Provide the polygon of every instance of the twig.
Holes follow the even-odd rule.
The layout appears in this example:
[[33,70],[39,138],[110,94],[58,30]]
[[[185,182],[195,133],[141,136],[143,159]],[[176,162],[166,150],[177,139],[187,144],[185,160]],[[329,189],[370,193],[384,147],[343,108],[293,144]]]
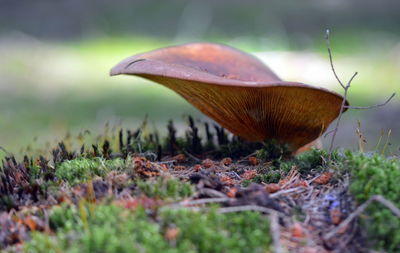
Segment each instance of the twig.
[[374,149],[376,151],[380,145],[380,143],[382,139],[384,134],[384,130],[382,128],[381,133],[381,134],[376,145]]
[[396,94],[397,93],[393,93],[384,103],[372,105],[373,106],[346,106],[343,108],[354,109],[371,109],[387,105]]
[[238,212],[251,211],[255,211],[263,213],[277,213],[277,211],[272,209],[260,206],[254,205],[244,205],[242,206],[224,207],[219,209],[218,212],[219,213],[227,213]]
[[52,234],[51,233],[51,231],[49,223],[49,217],[48,213],[46,209],[43,209],[44,217],[44,232],[48,235]]
[[163,206],[159,209],[160,211],[169,210],[182,210],[182,209],[196,212],[205,211],[209,210],[209,208],[198,207],[196,206],[190,206],[190,207],[178,205],[166,205],[168,206]]
[[271,224],[270,225],[270,233],[272,237],[274,248],[274,252],[277,253],[281,253],[282,251],[282,249],[280,241],[280,233],[281,235],[277,212],[271,212],[269,216]]
[[311,186],[308,191],[308,194],[303,198],[307,200],[310,199],[314,191],[313,192],[314,188],[315,187]]
[[239,160],[238,159],[238,163],[244,162],[249,160],[247,159],[257,154],[257,151],[254,152],[246,156]]
[[332,129],[334,130],[331,130],[325,133],[324,138],[325,138],[330,134],[331,134],[336,131],[336,129]]
[[198,194],[200,195],[204,194],[203,195],[209,196],[215,198],[226,198],[227,196],[223,193],[213,189],[209,188],[204,188],[199,190],[198,189]]
[[339,83],[343,89],[347,89],[346,88],[336,73],[333,63],[333,59],[332,52],[330,44],[330,37],[329,39],[330,34],[330,30],[328,28],[326,31],[325,41],[326,39],[327,48],[329,56],[330,64],[332,71],[336,79]]
[[189,157],[196,162],[201,162],[201,159],[198,158],[188,152],[189,151],[183,150],[184,153]]
[[213,203],[218,203],[227,202],[231,199],[229,198],[203,198],[205,199],[200,199],[189,201],[183,201],[178,203],[178,205],[190,206],[191,205],[197,205]]
[[175,160],[170,160],[166,161],[156,162],[159,164],[173,164],[177,161]]
[[337,234],[347,226],[357,217],[374,201],[381,203],[383,205],[389,209],[392,213],[400,218],[400,209],[390,201],[384,198],[383,196],[379,195],[374,195],[361,205],[351,214],[338,226],[334,229],[326,234],[324,237],[325,240],[328,240]]
[[359,150],[362,152],[364,152],[364,143],[367,143],[362,133],[361,128],[361,123],[358,119],[357,121],[358,127],[357,126],[356,131],[358,138]]
[[339,242],[339,246],[338,248],[339,252],[343,251],[354,237],[356,233],[358,227],[356,223],[352,228],[352,232],[351,230],[349,237],[348,235],[347,238],[344,238],[344,241],[342,237],[340,241]]
[[337,134],[340,123],[344,109],[369,109],[378,107],[383,106],[390,102],[390,100],[395,96],[394,92],[384,103],[371,106],[362,107],[346,105],[347,98],[348,94],[348,91],[354,78],[356,77],[358,73],[356,71],[353,75],[349,80],[345,86],[342,81],[340,79],[337,74],[334,66],[333,61],[332,51],[330,43],[330,33],[329,29],[327,29],[325,39],[326,41],[329,58],[332,71],[336,79],[340,85],[344,90],[343,99],[338,117],[336,123],[334,130],[328,132],[325,136],[332,132],[333,132],[332,138],[330,143],[329,152],[329,160],[331,160],[332,153],[335,139]]
[[272,198],[275,198],[282,195],[295,192],[298,193],[300,193],[307,190],[307,189],[301,186],[302,187],[299,187],[292,188],[285,190],[281,190],[275,193],[270,194],[271,199]]
[[386,150],[387,146],[390,145],[389,141],[391,133],[391,129],[389,129],[387,136],[387,138],[384,146],[382,150],[382,153],[380,154],[384,155]]
[[[343,85],[340,81],[340,85],[341,84],[344,89],[344,94],[343,99],[340,110],[338,118],[336,122],[336,124],[332,137],[329,150],[329,160],[331,160],[331,156],[335,139],[337,134],[340,123],[343,113],[344,108],[347,100],[348,88],[349,90],[352,81],[358,73],[359,72],[355,72],[348,82],[346,86],[343,86]],[[332,61],[331,64],[334,71],[333,65]],[[331,56],[331,52],[329,49],[329,53]],[[335,70],[334,72],[336,77],[337,77]],[[327,37],[329,41],[329,36],[327,36]]]
[[233,175],[233,177],[234,177],[238,180],[242,180],[242,177],[241,176],[236,173],[238,172],[232,171],[231,171],[226,174]]

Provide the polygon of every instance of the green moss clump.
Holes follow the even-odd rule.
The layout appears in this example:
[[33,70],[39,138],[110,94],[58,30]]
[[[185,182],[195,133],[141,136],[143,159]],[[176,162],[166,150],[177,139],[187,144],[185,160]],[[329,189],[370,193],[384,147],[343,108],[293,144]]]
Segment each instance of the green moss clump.
[[[258,213],[248,212],[225,214],[219,214],[213,211],[209,212],[194,212],[186,210],[170,210],[161,212],[156,223],[147,215],[144,209],[140,208],[133,211],[112,205],[87,206],[82,203],[79,207],[71,206],[54,207],[50,214],[50,226],[57,232],[53,235],[36,232],[31,233],[32,239],[24,244],[24,252],[34,253],[38,252],[63,252],[67,253],[106,252],[110,253],[139,252],[166,252],[170,253],[203,252],[266,252],[271,246],[271,238],[269,234],[269,223],[267,218]],[[166,239],[166,230],[174,226],[178,231],[175,239]]]
[[125,161],[119,158],[111,160],[107,160],[100,158],[96,158],[90,159],[81,157],[76,159],[72,160],[65,161],[57,166],[55,174],[58,179],[63,180],[67,182],[71,185],[75,185],[86,181],[94,176],[98,176],[103,177],[109,172],[115,170],[121,170],[125,168]]
[[174,178],[169,179],[162,177],[156,178],[158,179],[144,181],[140,180],[136,182],[139,190],[147,196],[160,199],[168,199],[175,200],[179,198],[185,198],[191,196],[194,192],[193,186],[186,182],[183,182],[177,179],[172,179]]
[[256,154],[257,158],[263,161],[267,161],[280,160],[284,157],[285,157],[289,156],[291,152],[289,150],[288,146],[285,144],[279,143],[278,141],[274,140],[268,140],[264,141],[263,146],[261,149],[257,150]]
[[273,183],[278,183],[282,176],[282,175],[278,168],[278,170],[271,169],[271,170],[264,173],[260,174],[253,178],[254,179],[244,181],[244,186],[248,186],[249,184],[253,182],[256,183],[268,183],[266,184]]
[[[270,165],[266,166],[261,166],[257,168],[257,176],[250,180],[245,180],[241,183],[246,186],[253,182],[258,183],[278,183],[281,179],[286,177],[288,173],[292,168],[296,168],[303,176],[312,175],[319,173],[327,169],[331,165],[326,163],[329,155],[326,151],[317,149],[312,149],[301,154],[295,157],[287,157],[287,150],[284,146],[280,146],[269,142],[268,147],[257,151],[257,158],[263,161],[267,161]],[[343,158],[338,153],[334,152],[331,161],[339,164],[343,162]]]
[[170,210],[162,214],[164,227],[173,224],[180,230],[176,243],[178,252],[263,252],[267,252],[271,247],[272,240],[269,231],[269,222],[267,218],[260,213],[252,212],[248,212],[225,214],[219,214],[215,212],[204,214],[181,209],[182,210]]
[[[348,151],[346,154],[347,159],[344,168],[350,172],[352,176],[350,191],[354,196],[356,201],[361,204],[369,199],[372,195],[381,195],[385,198],[393,203],[400,208],[400,184],[398,183],[400,178],[400,161],[397,159],[389,160],[383,156],[377,155],[367,156],[363,154],[356,154]],[[375,249],[380,250],[384,250],[388,252],[400,252],[400,221],[399,217],[395,216],[390,210],[378,203],[373,202],[366,211],[366,216],[361,217],[361,221],[368,234],[368,241],[372,243]]]
[[334,151],[331,156],[329,161],[329,153],[325,150],[318,149],[312,148],[312,149],[301,154],[294,158],[293,162],[298,169],[301,174],[314,174],[314,172],[320,172],[325,170],[331,165],[336,163],[341,164],[343,161],[343,157],[338,153]]
[[152,223],[143,210],[139,209],[135,213],[117,206],[109,205],[90,206],[80,205],[79,208],[66,206],[53,208],[50,218],[51,227],[57,231],[54,237],[43,233],[32,233],[32,240],[28,242],[24,245],[24,251],[29,253],[50,252],[81,253],[92,252],[124,253],[133,252],[160,252],[168,246],[160,231],[159,225]]

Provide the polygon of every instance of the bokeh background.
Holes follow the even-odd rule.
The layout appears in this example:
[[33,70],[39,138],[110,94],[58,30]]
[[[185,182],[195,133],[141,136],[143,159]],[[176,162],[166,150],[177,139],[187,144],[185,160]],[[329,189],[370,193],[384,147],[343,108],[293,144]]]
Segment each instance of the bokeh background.
[[[193,1],[173,0],[166,1],[148,0],[40,0],[30,1],[0,0],[0,147],[0,156],[5,154],[4,149],[15,154],[23,152],[26,148],[49,147],[68,134],[90,133],[95,134],[104,132],[105,125],[132,128],[138,127],[147,114],[150,126],[158,129],[162,133],[168,119],[174,119],[179,128],[184,125],[186,115],[190,114],[199,119],[204,119],[203,115],[173,92],[161,86],[139,78],[122,76],[109,78],[109,69],[120,60],[131,55],[160,47],[196,41],[204,41],[225,43],[256,55],[271,67],[281,78],[291,81],[298,81],[341,91],[330,69],[324,38],[325,30],[330,27],[332,34],[332,44],[336,68],[343,81],[347,81],[354,71],[358,71],[359,75],[353,83],[349,96],[350,104],[364,106],[382,102],[393,92],[400,93],[400,0],[305,0],[301,1],[211,0]],[[388,106],[365,111],[350,111],[345,113],[342,126],[338,134],[337,145],[358,150],[359,137],[356,130],[359,125],[365,139],[364,146],[366,150],[382,150],[386,142],[386,154],[399,154],[400,138],[400,98],[399,93]]]

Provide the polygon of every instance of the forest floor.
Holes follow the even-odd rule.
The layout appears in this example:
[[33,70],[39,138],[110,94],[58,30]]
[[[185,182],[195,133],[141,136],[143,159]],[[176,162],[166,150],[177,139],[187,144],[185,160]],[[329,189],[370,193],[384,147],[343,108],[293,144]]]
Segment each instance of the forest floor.
[[[330,154],[323,150],[314,149],[293,157],[285,146],[272,142],[261,144],[245,142],[226,133],[224,129],[206,124],[199,126],[189,117],[189,126],[183,135],[178,135],[172,121],[168,125],[166,138],[161,138],[157,132],[146,132],[144,125],[135,131],[111,130],[99,136],[96,142],[85,140],[85,132],[76,138],[68,137],[51,150],[50,155],[25,156],[20,162],[10,154],[4,159],[0,171],[0,246],[1,252],[368,252],[372,249],[398,253],[400,249],[400,187],[398,183],[400,176],[400,161],[398,156],[385,156],[385,147],[370,153],[355,152],[338,150]],[[200,137],[199,128],[204,128],[205,135]]]

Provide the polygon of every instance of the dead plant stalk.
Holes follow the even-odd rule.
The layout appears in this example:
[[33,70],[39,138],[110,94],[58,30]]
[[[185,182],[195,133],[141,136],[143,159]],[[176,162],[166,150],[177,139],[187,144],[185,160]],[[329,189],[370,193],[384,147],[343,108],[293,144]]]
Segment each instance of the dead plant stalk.
[[324,236],[324,239],[327,240],[335,236],[341,231],[344,229],[356,218],[374,201],[379,203],[383,205],[387,208],[395,215],[400,218],[400,209],[396,207],[396,205],[391,202],[380,195],[374,195],[361,205],[351,214],[342,222],[341,222],[339,226],[336,227]]
[[343,82],[342,82],[337,74],[337,73],[334,66],[333,61],[332,51],[330,43],[330,31],[331,30],[327,29],[325,38],[330,62],[330,65],[335,78],[343,89],[344,90],[343,99],[341,106],[340,111],[334,130],[328,133],[333,133],[330,144],[329,151],[329,161],[331,160],[332,152],[334,147],[334,143],[338,130],[343,113],[344,108],[345,109],[371,109],[379,107],[384,106],[389,103],[391,99],[395,96],[395,92],[383,103],[370,106],[364,106],[366,107],[358,106],[350,106],[346,105],[348,94],[349,89],[354,78],[357,76],[358,72],[355,72],[349,80],[345,86]]

